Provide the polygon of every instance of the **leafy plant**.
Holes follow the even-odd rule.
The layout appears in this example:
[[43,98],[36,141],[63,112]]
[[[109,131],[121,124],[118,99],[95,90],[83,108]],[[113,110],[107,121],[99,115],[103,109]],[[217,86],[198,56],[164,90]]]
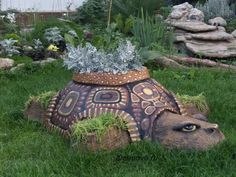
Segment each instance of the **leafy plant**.
[[43,48],[43,43],[39,40],[41,39],[34,39],[33,42],[34,45],[33,46],[34,49],[37,50],[43,50],[44,46]]
[[124,33],[126,34],[131,33],[134,23],[134,18],[133,16],[129,16],[129,17],[125,19],[121,14],[119,14],[115,17],[116,27],[119,31],[120,32]]
[[4,39],[12,39],[18,41],[22,40],[20,39],[22,38],[18,35],[14,33],[12,33],[4,35]]
[[170,34],[167,29],[167,27],[162,19],[158,18],[154,18],[153,16],[145,15],[144,14],[142,9],[141,13],[141,17],[135,19],[133,29],[132,31],[134,35],[135,40],[140,44],[140,47],[146,47],[150,48],[154,43],[159,43],[163,45],[171,39],[167,40],[170,35]]
[[81,142],[86,141],[86,139],[89,133],[95,133],[96,135],[97,140],[100,141],[102,137],[110,127],[116,127],[122,130],[126,130],[127,129],[126,124],[122,119],[118,118],[117,118],[112,114],[103,114],[98,117],[94,118],[87,119],[74,124],[73,126],[72,124],[72,140],[75,142]]
[[17,42],[17,40],[9,39],[5,39],[1,41],[0,42],[0,49],[1,49],[0,51],[1,55],[6,56],[10,56],[20,54],[19,47],[15,45]]
[[84,2],[83,5],[79,7],[75,16],[74,19],[75,22],[84,24],[89,23],[94,23],[105,24],[108,14],[108,1],[106,0],[88,0]]
[[65,39],[62,37],[60,29],[57,27],[52,27],[54,28],[49,28],[45,30],[45,32],[44,36],[48,43],[59,44],[60,40],[61,41]]
[[204,14],[206,19],[214,18],[215,17],[220,16],[226,19],[234,16],[234,12],[230,6],[229,5],[228,0],[208,0],[203,6],[201,3],[197,3],[196,6],[197,9],[201,10]]
[[106,53],[103,51],[98,51],[96,47],[93,46],[89,43],[87,43],[85,47],[80,46],[79,45],[77,49],[71,46],[68,46],[68,53],[65,58],[64,63],[64,64],[69,70],[73,70],[75,72],[85,73],[96,72],[110,72],[115,74],[120,73],[125,73],[130,70],[138,70],[142,69],[142,64],[141,64],[139,56],[136,51],[134,46],[128,41],[124,42],[121,42],[116,50],[111,53]]
[[115,16],[116,14],[120,14],[124,17],[127,18],[131,15],[133,16],[137,16],[141,11],[141,7],[145,13],[146,12],[149,14],[154,15],[165,3],[165,1],[163,0],[114,0],[113,3],[113,9]]

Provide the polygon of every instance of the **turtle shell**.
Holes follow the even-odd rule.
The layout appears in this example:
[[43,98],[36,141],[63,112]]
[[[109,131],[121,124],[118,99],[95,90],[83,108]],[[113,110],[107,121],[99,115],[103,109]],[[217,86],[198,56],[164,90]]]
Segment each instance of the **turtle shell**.
[[152,132],[153,122],[162,112],[167,110],[177,114],[182,114],[183,110],[181,104],[176,100],[175,96],[164,88],[163,86],[153,79],[150,79],[146,68],[142,71],[133,71],[126,74],[113,75],[111,74],[80,75],[75,75],[73,80],[51,100],[48,110],[47,117],[45,121],[46,126],[51,130],[56,129],[65,136],[70,136],[71,131],[71,127],[73,124],[88,118],[95,118],[104,113],[113,113],[116,117],[124,120],[127,124],[129,134],[132,141],[138,141],[141,139],[150,139]]

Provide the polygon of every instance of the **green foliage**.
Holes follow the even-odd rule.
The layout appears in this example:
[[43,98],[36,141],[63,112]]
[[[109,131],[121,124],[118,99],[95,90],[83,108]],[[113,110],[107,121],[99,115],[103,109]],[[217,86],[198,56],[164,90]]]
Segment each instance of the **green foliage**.
[[90,118],[79,122],[73,125],[72,128],[72,138],[74,142],[81,142],[86,141],[86,139],[89,133],[95,133],[96,135],[97,140],[100,141],[102,137],[106,132],[109,128],[116,127],[119,129],[124,130],[126,130],[126,124],[121,118],[117,117],[116,117],[112,114],[103,114],[98,117],[94,118]]
[[117,28],[119,32],[126,34],[127,34],[131,33],[134,23],[134,18],[133,16],[129,16],[129,17],[125,19],[121,14],[119,14],[115,17],[116,27]]
[[113,15],[120,14],[124,17],[127,18],[131,15],[133,16],[137,16],[140,12],[140,9],[143,8],[143,11],[149,13],[147,14],[153,15],[165,4],[164,1],[165,0],[114,0],[113,3]]
[[32,102],[36,102],[40,104],[44,109],[47,109],[48,106],[52,97],[56,95],[56,92],[52,91],[48,91],[50,92],[45,92],[40,94],[36,96],[30,96],[30,97],[25,104],[25,109],[27,109]]
[[231,33],[232,32],[235,30],[236,30],[236,18],[235,18],[228,20],[228,25],[226,27],[227,31]]
[[105,30],[97,32],[97,35],[94,36],[91,42],[93,46],[94,46],[98,49],[101,49],[107,52],[111,52],[115,50],[117,48],[120,41],[124,40],[124,34],[123,34],[118,31],[117,30],[117,25],[114,23],[110,24]]
[[101,24],[99,25],[106,24],[106,23],[108,16],[108,1],[106,0],[88,0],[84,2],[83,5],[78,8],[76,16],[74,17],[74,21],[78,23],[85,24],[89,23],[94,24]]
[[45,35],[45,30],[56,27],[59,28],[60,32],[63,38],[65,34],[69,34],[67,33],[72,30],[75,31],[78,36],[78,37],[81,41],[83,37],[83,31],[80,26],[70,21],[63,21],[55,18],[51,18],[46,21],[40,21],[36,23],[34,29],[31,34],[31,39],[29,40],[33,41],[33,39],[40,39],[47,48],[48,43],[45,38],[44,33]]
[[19,41],[21,40],[21,37],[15,33],[9,33],[11,34],[6,34],[4,35],[4,39],[11,39]]
[[196,96],[183,95],[177,94],[176,93],[177,98],[185,105],[189,104],[193,104],[200,112],[204,112],[208,110],[208,105],[206,101],[206,98],[203,93],[200,94]]
[[39,21],[35,24],[34,29],[31,34],[31,38],[34,39],[40,39],[43,43],[47,43],[45,37],[44,39],[45,30],[50,28],[57,27],[60,29],[63,34],[64,34],[66,30],[68,30],[64,23],[61,21],[55,18],[51,18],[46,21]]
[[171,37],[171,32],[168,32],[167,27],[162,19],[158,18],[154,18],[153,16],[145,15],[144,14],[142,10],[141,12],[141,17],[135,19],[133,29],[132,31],[134,35],[134,39],[137,41],[141,48],[142,47],[146,47],[150,49],[157,47],[159,44],[163,46],[167,43],[169,47],[173,42],[173,40]]

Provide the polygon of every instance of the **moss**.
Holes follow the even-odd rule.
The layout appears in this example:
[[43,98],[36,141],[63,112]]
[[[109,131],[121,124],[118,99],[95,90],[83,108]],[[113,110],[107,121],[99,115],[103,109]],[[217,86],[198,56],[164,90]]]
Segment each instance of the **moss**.
[[200,94],[196,96],[182,95],[178,94],[176,95],[179,100],[185,105],[189,104],[193,104],[199,111],[204,112],[208,110],[208,105],[206,101],[206,99],[203,93]]
[[87,119],[88,120],[80,121],[79,123],[75,123],[72,127],[72,139],[78,142],[81,142],[86,141],[87,135],[90,133],[95,133],[98,141],[101,141],[101,139],[108,129],[112,127],[117,127],[118,129],[125,130],[127,129],[126,124],[122,119],[118,118],[117,118],[112,114],[103,114],[99,116],[99,117]]
[[45,92],[40,94],[36,96],[30,96],[30,97],[26,103],[25,106],[26,110],[33,101],[35,102],[38,102],[42,107],[46,109],[47,108],[52,97],[56,95],[56,92],[52,91],[48,91],[50,92]]

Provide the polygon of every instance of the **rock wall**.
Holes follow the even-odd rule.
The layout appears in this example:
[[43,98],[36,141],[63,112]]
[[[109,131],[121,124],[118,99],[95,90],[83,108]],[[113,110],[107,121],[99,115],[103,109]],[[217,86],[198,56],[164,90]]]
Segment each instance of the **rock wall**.
[[166,21],[169,25],[173,28],[175,36],[175,44],[182,49],[183,45],[186,51],[195,55],[199,55],[203,57],[212,58],[229,58],[236,57],[236,39],[234,33],[232,34],[227,33],[224,27],[228,24],[222,17],[218,17],[209,20],[208,25],[204,21],[204,13],[194,7],[187,2],[173,7],[171,12]]

